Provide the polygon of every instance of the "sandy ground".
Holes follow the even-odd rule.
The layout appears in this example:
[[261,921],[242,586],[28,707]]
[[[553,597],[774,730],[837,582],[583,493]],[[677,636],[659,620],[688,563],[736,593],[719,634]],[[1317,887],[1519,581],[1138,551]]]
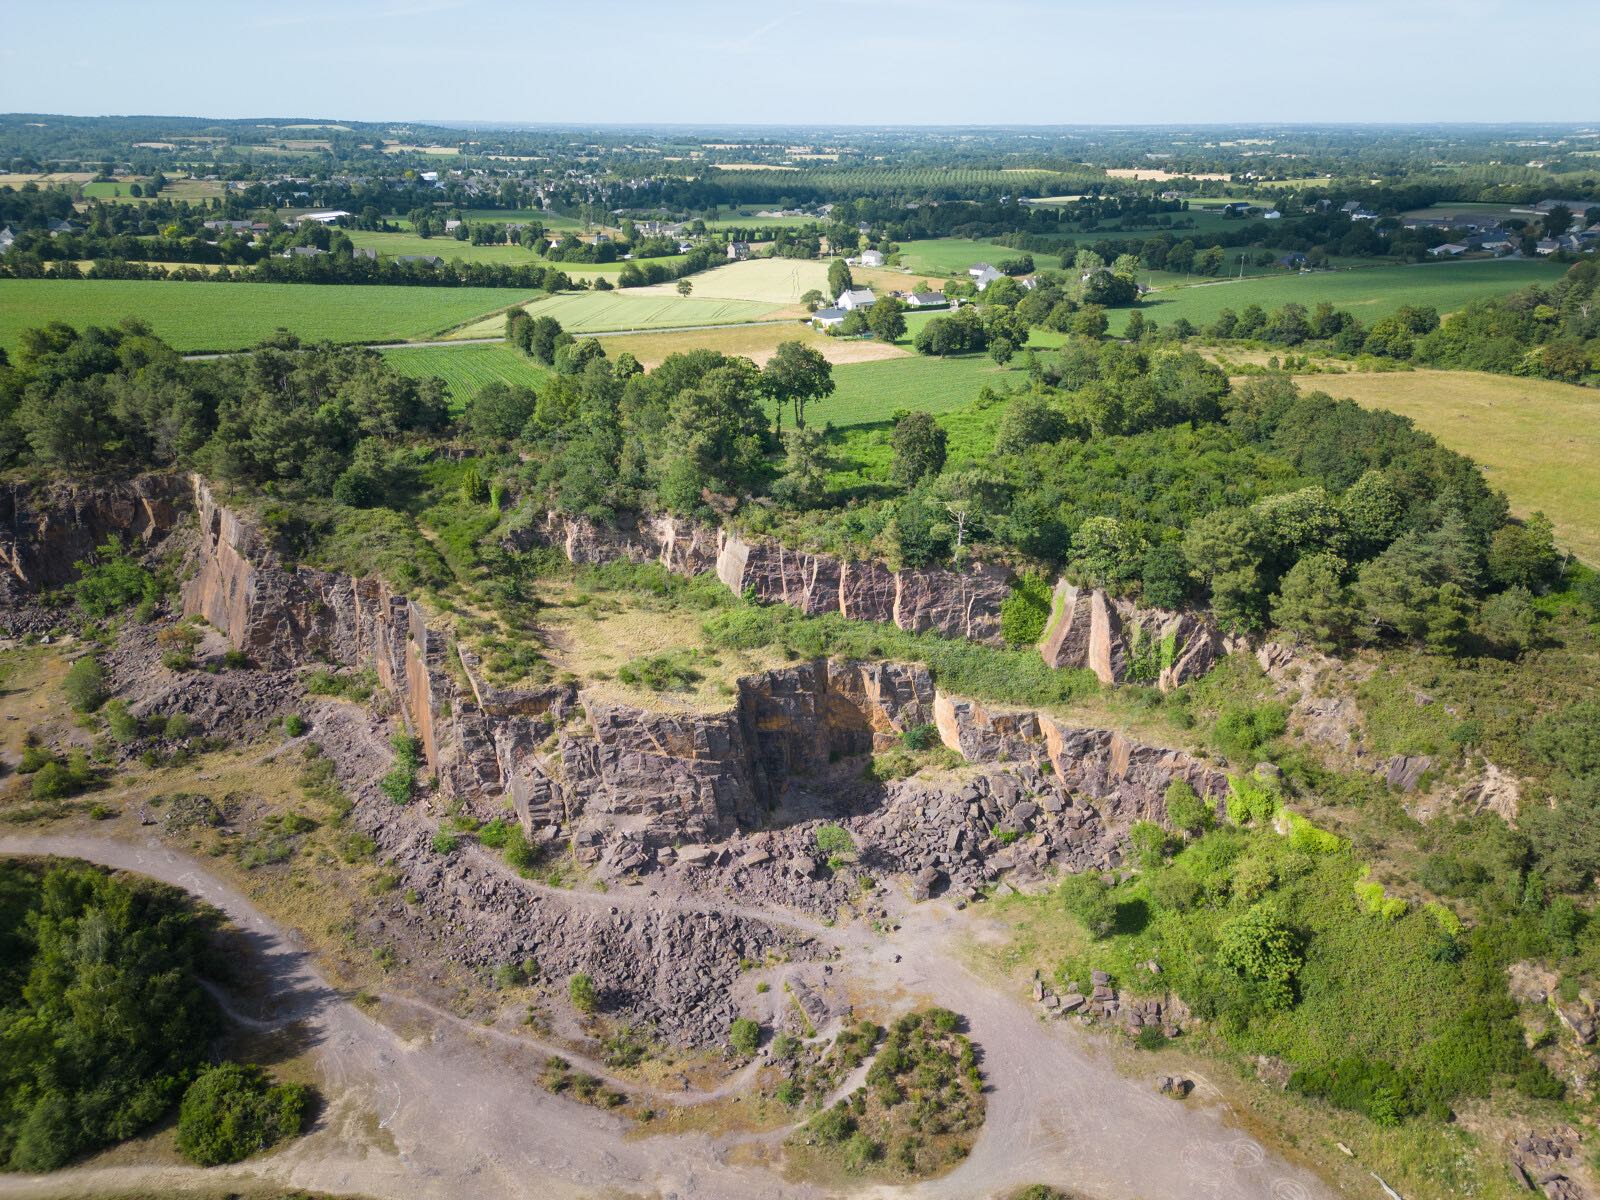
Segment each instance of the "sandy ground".
[[[80,1168],[45,1177],[0,1176],[0,1196],[46,1197],[135,1188],[179,1195],[186,1188],[258,1179],[293,1187],[411,1200],[478,1198],[654,1197],[660,1200],[811,1200],[835,1193],[738,1163],[740,1143],[771,1137],[679,1135],[627,1140],[625,1120],[548,1094],[535,1084],[531,1055],[446,1020],[419,1038],[404,1039],[329,988],[302,945],[199,863],[158,843],[81,834],[0,836],[0,853],[71,855],[144,874],[183,888],[227,913],[248,936],[275,988],[260,1016],[271,1022],[300,1022],[322,1074],[326,1108],[314,1131],[278,1154],[218,1171],[169,1166]],[[1042,1025],[1023,1002],[970,973],[952,953],[958,939],[981,929],[982,919],[938,903],[906,908],[902,930],[886,938],[860,926],[833,930],[796,914],[763,911],[764,918],[829,938],[839,947],[838,969],[890,1000],[939,1003],[966,1015],[991,1087],[987,1123],[969,1159],[943,1179],[909,1187],[871,1187],[855,1195],[955,1200],[999,1196],[1026,1183],[1046,1182],[1104,1200],[1216,1197],[1232,1200],[1310,1200],[1335,1194],[1310,1173],[1287,1163],[1229,1124],[1225,1108],[1203,1096],[1182,1102],[1161,1097],[1150,1080],[1122,1077],[1089,1037],[1062,1024]],[[638,892],[597,897],[595,902],[661,905],[681,902]],[[685,908],[725,907],[715,896],[682,897]]]

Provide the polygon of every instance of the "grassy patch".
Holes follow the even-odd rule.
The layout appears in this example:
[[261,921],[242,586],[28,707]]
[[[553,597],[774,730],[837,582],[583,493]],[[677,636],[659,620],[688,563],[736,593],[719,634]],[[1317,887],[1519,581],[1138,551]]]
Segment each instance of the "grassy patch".
[[248,348],[283,327],[305,339],[348,343],[414,340],[430,336],[516,302],[520,297],[513,289],[258,283],[238,284],[95,280],[6,280],[0,280],[0,347],[14,348],[23,329],[56,320],[75,325],[113,325],[129,315],[145,319],[158,335],[179,351],[231,350]]

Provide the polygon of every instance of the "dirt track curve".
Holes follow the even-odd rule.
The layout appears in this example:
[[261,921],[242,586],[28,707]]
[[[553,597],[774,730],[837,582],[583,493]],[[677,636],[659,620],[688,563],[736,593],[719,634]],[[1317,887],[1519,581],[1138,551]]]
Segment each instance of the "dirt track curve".
[[[297,939],[197,862],[152,840],[140,843],[78,834],[0,836],[0,854],[51,854],[77,857],[179,886],[226,913],[249,937],[275,987],[268,1020],[301,1020],[323,1076],[327,1108],[315,1131],[283,1151],[235,1168],[133,1167],[78,1168],[47,1177],[0,1176],[0,1196],[40,1197],[136,1187],[180,1194],[188,1186],[224,1187],[229,1180],[265,1179],[290,1187],[409,1200],[481,1200],[621,1196],[682,1200],[818,1200],[834,1193],[729,1161],[738,1138],[679,1135],[626,1139],[627,1121],[544,1092],[534,1080],[534,1057],[446,1021],[419,1040],[405,1040],[330,989]],[[1165,1099],[1145,1080],[1125,1078],[1082,1035],[1062,1025],[1041,1026],[1026,1005],[972,975],[949,954],[952,941],[973,920],[939,905],[908,909],[903,929],[888,940],[864,931],[830,931],[842,950],[839,967],[874,987],[923,997],[966,1014],[992,1088],[986,1126],[970,1158],[945,1178],[911,1187],[878,1187],[854,1195],[911,1200],[981,1200],[1031,1182],[1047,1182],[1105,1200],[1211,1197],[1229,1200],[1321,1200],[1336,1194],[1309,1172],[1286,1162],[1228,1124],[1219,1104]]]

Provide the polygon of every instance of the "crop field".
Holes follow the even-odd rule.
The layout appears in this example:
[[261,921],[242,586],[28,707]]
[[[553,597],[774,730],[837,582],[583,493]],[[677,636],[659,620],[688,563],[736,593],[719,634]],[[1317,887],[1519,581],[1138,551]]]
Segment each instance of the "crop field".
[[[606,292],[564,293],[538,300],[524,306],[532,317],[552,316],[568,331],[579,334],[722,324],[764,320],[786,306],[762,302],[709,298],[682,298],[675,293],[639,295],[633,290]],[[493,315],[482,321],[457,329],[450,336],[460,338],[497,336],[503,333],[503,316]]]
[[417,378],[437,377],[444,380],[450,392],[453,410],[460,411],[474,394],[487,384],[495,382],[536,387],[548,377],[547,369],[529,357],[505,345],[466,345],[453,347],[426,346],[388,349],[382,352],[386,360],[397,372]]
[[873,340],[829,337],[808,324],[773,320],[761,324],[663,333],[638,333],[603,335],[601,341],[608,355],[614,357],[623,352],[631,353],[644,367],[653,368],[671,354],[703,349],[749,358],[763,366],[782,342],[797,341],[816,349],[835,365],[907,358],[909,353],[905,348]]
[[306,339],[351,343],[421,339],[518,302],[525,294],[512,289],[256,283],[227,284],[96,280],[0,280],[0,347],[15,347],[21,330],[55,320],[75,325],[109,325],[133,314],[148,321],[157,334],[181,351],[221,351],[247,348],[282,327]]
[[1471,372],[1420,370],[1412,372],[1359,373],[1302,378],[1301,387],[1406,415],[1449,447],[1483,464],[1490,481],[1505,492],[1519,517],[1541,510],[1553,520],[1559,541],[1591,565],[1600,565],[1600,430],[1600,391],[1554,382]]
[[[375,249],[383,257],[402,255],[435,255],[447,261],[457,259],[469,263],[491,263],[514,266],[536,265],[556,267],[573,277],[616,276],[624,268],[625,263],[573,263],[553,262],[522,246],[511,245],[479,246],[447,236],[423,238],[412,233],[396,233],[348,230],[351,241],[356,247]],[[683,256],[670,256],[657,259],[643,260],[672,266],[683,261]]]
[[[776,258],[754,258],[714,268],[691,277],[693,297],[752,301],[780,306],[798,304],[805,293],[813,289],[827,292],[828,263],[824,261]],[[665,283],[631,290],[631,295],[676,296],[676,283]]]
[[[468,209],[462,212],[463,219],[468,222],[504,223],[537,222],[547,229],[556,230],[583,229],[582,223],[577,219],[542,210]],[[397,219],[391,216],[389,220]]]
[[[1292,301],[1311,307],[1324,300],[1351,311],[1367,324],[1405,305],[1431,305],[1444,315],[1472,300],[1500,294],[1534,282],[1551,283],[1566,270],[1562,264],[1522,260],[1499,260],[1471,262],[1377,267],[1338,272],[1317,272],[1305,275],[1285,273],[1276,277],[1183,286],[1157,291],[1139,307],[1147,318],[1164,324],[1183,316],[1201,328],[1212,322],[1225,307],[1237,312],[1253,302],[1270,311]],[[1114,333],[1123,327],[1129,310],[1115,310],[1110,314]]]
[[[767,169],[735,172],[743,179],[761,181],[763,176],[771,180],[771,195],[780,196],[802,179],[809,186],[845,194],[881,194],[909,190],[990,186],[1011,188],[1060,182],[1071,178],[1060,171],[1030,168],[1002,169],[966,168],[897,168],[802,171]],[[1100,173],[1086,167],[1078,177],[1091,179]]]

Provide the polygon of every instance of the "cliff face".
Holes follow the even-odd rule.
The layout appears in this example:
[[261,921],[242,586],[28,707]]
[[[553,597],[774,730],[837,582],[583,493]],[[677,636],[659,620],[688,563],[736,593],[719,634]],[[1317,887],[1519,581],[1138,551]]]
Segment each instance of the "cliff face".
[[[651,711],[566,684],[524,689],[497,688],[444,631],[430,627],[422,606],[376,582],[285,564],[267,536],[219,501],[204,479],[149,479],[114,488],[9,495],[10,535],[0,546],[13,588],[37,588],[71,579],[70,563],[112,532],[154,541],[192,511],[197,532],[182,597],[184,613],[202,615],[259,665],[283,668],[323,661],[372,670],[399,703],[445,796],[488,818],[510,803],[531,835],[572,839],[582,857],[620,872],[670,860],[673,846],[718,841],[790,814],[790,802],[851,800],[899,812],[960,810],[974,852],[997,817],[1033,829],[1030,804],[1053,833],[1048,853],[1076,866],[1102,864],[1133,819],[1164,819],[1163,793],[1173,777],[1188,778],[1202,794],[1223,795],[1222,773],[1184,754],[1134,744],[1109,731],[1071,728],[1044,714],[998,710],[938,692],[925,668],[909,664],[809,661],[745,678],[727,711],[705,714]],[[729,586],[811,611],[833,611],[984,640],[993,636],[1007,583],[999,570],[907,572],[804,555],[664,519],[606,529],[568,521],[558,543],[575,562],[656,561],[685,574],[715,569]],[[913,803],[932,786],[911,780],[883,789],[860,779],[865,756],[892,746],[907,729],[931,724],[967,762],[982,765],[976,799]],[[1123,630],[1152,628],[1181,640],[1187,625],[1145,625],[1146,613],[1118,608],[1102,595],[1067,593],[1045,644],[1063,663],[1118,663]]]
[[36,487],[18,483],[0,490],[0,595],[9,600],[64,585],[77,577],[75,564],[88,558],[111,536],[146,547],[156,544],[178,524],[185,491],[182,481],[170,476],[145,476],[127,482],[89,485],[62,483]]
[[[521,550],[536,545],[558,547],[573,563],[598,564],[615,561],[658,562],[675,573],[693,575],[712,570],[733,593],[792,607],[810,615],[836,613],[851,619],[890,623],[910,632],[926,632],[993,645],[1001,645],[1000,606],[1010,594],[1014,575],[1006,568],[976,562],[965,569],[894,570],[875,560],[854,561],[789,549],[775,542],[747,540],[735,531],[709,528],[669,517],[626,518],[611,526],[551,513],[512,536],[512,544]],[[1206,672],[1225,648],[1221,632],[1202,614],[1143,608],[1097,589],[1077,588],[1063,580],[1056,585],[1051,618],[1038,650],[1053,668],[1089,668],[1104,683],[1132,681],[1151,683],[1167,690]]]

